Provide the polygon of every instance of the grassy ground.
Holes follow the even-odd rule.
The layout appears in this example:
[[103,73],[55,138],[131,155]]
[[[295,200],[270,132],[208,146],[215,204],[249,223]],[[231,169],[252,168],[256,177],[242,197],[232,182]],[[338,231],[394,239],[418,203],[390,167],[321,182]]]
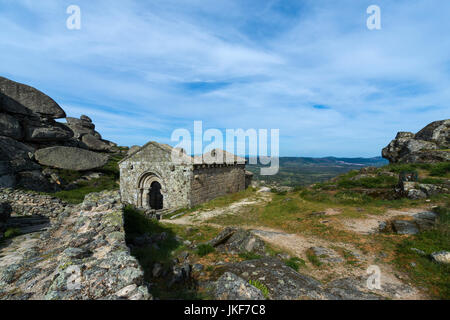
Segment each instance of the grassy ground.
[[[449,217],[450,197],[448,193],[434,196],[426,200],[413,200],[389,196],[398,182],[398,177],[386,173],[418,172],[419,182],[439,184],[448,187],[449,163],[440,164],[392,165],[377,169],[372,175],[361,177],[360,172],[353,171],[340,176],[332,181],[317,184],[311,187],[296,188],[295,192],[272,193],[272,200],[267,204],[247,207],[236,214],[230,214],[211,219],[207,222],[228,226],[260,226],[283,230],[289,233],[317,237],[332,242],[348,243],[361,250],[364,254],[369,253],[376,255],[383,251],[384,258],[377,258],[381,262],[390,264],[400,272],[406,272],[412,282],[431,297],[439,299],[450,299],[450,270],[448,266],[440,265],[432,261],[429,255],[433,252],[450,249]],[[338,227],[342,219],[363,219],[369,215],[382,215],[389,209],[404,210],[412,208],[430,208],[434,205],[440,206],[441,219],[434,230],[424,232],[416,236],[402,236],[390,233],[363,235]],[[341,248],[332,247],[345,258],[347,264],[352,265],[358,264],[350,254]],[[314,255],[307,252],[306,257],[312,267],[320,269],[324,267]],[[328,216],[318,214],[331,208],[336,211],[336,215]],[[422,250],[427,254],[422,256],[411,250],[412,247]]]
[[[100,178],[81,182],[76,189],[60,191],[52,194],[51,195],[73,204],[81,203],[86,195],[90,193],[103,191],[104,190],[114,190],[119,188],[120,170],[119,172],[118,162],[125,157],[121,154],[118,154],[111,156],[107,164],[101,168],[94,171],[104,174]],[[70,183],[82,177],[84,173],[75,171],[61,170],[54,169],[57,173],[64,181],[66,183]]]
[[251,187],[243,191],[226,195],[196,206],[191,208],[182,208],[173,212],[165,217],[166,220],[173,216],[181,214],[187,214],[198,211],[203,211],[221,208],[225,207],[229,205],[234,202],[242,200],[246,198],[252,197],[255,195],[256,189]]
[[[420,286],[427,288],[433,298],[450,300],[450,266],[437,263],[432,261],[430,257],[430,253],[446,250],[450,250],[450,202],[446,207],[442,207],[436,210],[440,213],[439,220],[434,229],[420,233],[420,234],[404,240],[397,244],[396,248],[396,255],[394,262],[399,269],[406,271],[414,282]],[[419,249],[426,254],[420,254],[416,251],[412,250],[412,248]]]
[[[217,228],[206,225],[197,226],[193,227],[180,225],[164,224],[157,221],[146,218],[143,213],[130,206],[126,206],[124,215],[126,238],[127,244],[132,244],[135,237],[146,233],[152,234],[164,232],[168,233],[168,239],[158,246],[159,248],[148,246],[140,248],[133,248],[131,251],[132,255],[136,257],[143,268],[145,280],[152,284],[150,292],[156,297],[169,300],[178,299],[209,299],[208,293],[200,291],[196,285],[197,281],[208,280],[215,276],[215,270],[220,267],[215,265],[219,262],[231,263],[262,258],[262,256],[251,253],[234,255],[217,251],[212,247],[203,243],[213,238],[221,231]],[[190,260],[205,266],[202,274],[196,274],[192,281],[171,287],[167,287],[168,279],[156,279],[152,277],[152,270],[155,263],[163,264],[163,268],[169,271],[174,259],[180,256],[184,252],[189,253]],[[304,261],[296,258],[287,259],[285,264],[297,270],[304,267]],[[282,252],[267,245],[267,253],[273,257]],[[177,240],[177,236],[196,245],[195,248],[188,246],[183,242]],[[223,203],[224,199],[218,202]]]
[[[298,235],[317,237],[333,243],[348,243],[359,249],[364,254],[378,255],[382,251],[385,256],[379,261],[391,265],[401,272],[406,272],[413,283],[427,291],[432,298],[449,299],[450,270],[446,267],[432,262],[429,256],[432,252],[450,249],[448,227],[448,211],[441,211],[441,220],[436,228],[416,236],[402,236],[385,233],[363,235],[338,227],[342,219],[363,219],[369,215],[382,215],[389,209],[428,208],[434,205],[449,207],[450,194],[440,194],[427,200],[412,200],[392,196],[399,177],[391,175],[406,172],[417,172],[420,182],[447,185],[450,177],[450,163],[440,164],[423,164],[389,165],[361,175],[359,171],[348,172],[330,181],[319,183],[309,187],[300,187],[291,192],[271,193],[268,202],[241,207],[238,214],[230,213],[213,218],[207,221],[222,226],[256,226],[274,228]],[[146,280],[154,284],[151,291],[156,297],[163,299],[206,299],[205,293],[198,291],[194,282],[167,288],[167,280],[153,279],[151,273],[153,266],[157,261],[169,270],[174,258],[187,251],[194,262],[206,265],[203,276],[198,276],[195,280],[205,280],[214,274],[216,262],[233,262],[261,258],[253,254],[230,255],[221,253],[207,246],[200,246],[194,249],[177,240],[176,235],[197,245],[209,240],[218,234],[219,230],[214,227],[205,225],[193,227],[163,224],[148,219],[139,212],[128,206],[125,212],[125,225],[127,242],[131,243],[133,238],[139,235],[166,232],[169,238],[157,248],[149,247],[132,249],[132,253],[140,262],[144,269]],[[115,157],[99,172],[106,173],[102,178],[88,182],[76,190],[59,192],[55,195],[67,201],[75,203],[81,202],[87,193],[118,188],[118,170],[117,163],[121,157]],[[244,199],[257,199],[264,196],[250,188],[242,192],[227,195],[193,208],[177,210],[173,215],[222,208]],[[285,261],[286,265],[296,270],[327,269],[312,253],[307,253],[303,260],[295,257]],[[357,264],[352,255],[344,249],[337,246],[333,248],[345,258],[345,263],[352,267]],[[59,172],[63,179],[78,179],[77,173],[67,172]],[[268,246],[268,254],[275,255],[281,253],[279,249]],[[319,214],[332,208],[337,213],[331,216]],[[423,257],[411,250],[412,247],[422,250],[426,253]]]

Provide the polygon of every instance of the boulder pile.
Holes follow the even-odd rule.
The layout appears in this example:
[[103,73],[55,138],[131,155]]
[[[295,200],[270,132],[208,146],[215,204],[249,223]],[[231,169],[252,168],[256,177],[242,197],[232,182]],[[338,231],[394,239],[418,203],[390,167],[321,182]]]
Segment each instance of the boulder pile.
[[437,121],[431,123],[417,133],[415,134],[411,132],[399,132],[394,140],[393,139],[387,147],[383,149],[382,156],[387,159],[392,163],[433,163],[437,162],[450,161],[450,119]]
[[[95,130],[95,125],[89,117],[83,116],[78,119],[66,116],[65,111],[51,98],[35,88],[5,78],[0,76],[0,187],[6,188],[19,186],[28,189],[43,191],[54,190],[55,186],[43,176],[41,165],[70,170],[88,170],[97,168],[106,164],[108,156],[100,153],[113,153],[119,151],[116,144],[102,139],[101,135]],[[55,120],[65,118],[68,123],[60,123]]]

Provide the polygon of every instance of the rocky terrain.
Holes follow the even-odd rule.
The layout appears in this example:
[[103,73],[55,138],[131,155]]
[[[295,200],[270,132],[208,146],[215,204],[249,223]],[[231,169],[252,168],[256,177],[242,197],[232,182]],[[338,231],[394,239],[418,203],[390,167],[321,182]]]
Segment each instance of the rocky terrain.
[[[450,251],[449,208],[450,173],[449,156],[449,120],[433,122],[418,133],[400,133],[382,152],[392,165],[358,168],[330,180],[303,187],[268,187],[258,183],[244,191],[222,197],[196,207],[177,210],[160,222],[133,207],[122,205],[117,183],[118,173],[117,164],[125,150],[102,138],[89,117],[69,118],[55,101],[36,89],[0,77],[0,299],[28,300],[155,299],[346,300],[414,299],[449,298]],[[380,287],[370,287],[375,266],[380,272]],[[59,191],[45,194],[26,190]],[[55,121],[66,117],[66,124]],[[69,180],[65,185],[60,175]]]
[[4,227],[14,227],[19,235],[2,243],[0,247],[0,299],[62,300],[111,299],[134,299],[138,300],[151,298],[143,281],[144,272],[135,258],[131,256],[125,242],[125,235],[123,223],[123,207],[120,201],[120,195],[117,191],[90,194],[81,205],[72,206],[46,196],[6,191],[6,197],[13,207],[8,206],[8,202],[2,202],[2,216],[8,212],[9,219],[3,219]]
[[382,150],[383,157],[387,159],[392,163],[429,163],[446,161],[450,161],[450,119],[432,122],[431,123],[415,134],[411,132],[399,132],[394,140],[392,140],[388,146]]
[[[108,153],[114,153],[119,151],[115,143],[102,139],[101,135],[95,130],[95,125],[88,116],[82,116],[78,119],[66,116],[65,112],[54,100],[35,88],[0,77],[0,187],[4,188],[13,187],[20,187],[33,190],[48,191],[58,190],[59,186],[55,181],[44,176],[42,172],[44,167],[50,167],[71,170],[89,170],[104,166],[108,160]],[[55,120],[66,118],[66,123],[60,123]]]

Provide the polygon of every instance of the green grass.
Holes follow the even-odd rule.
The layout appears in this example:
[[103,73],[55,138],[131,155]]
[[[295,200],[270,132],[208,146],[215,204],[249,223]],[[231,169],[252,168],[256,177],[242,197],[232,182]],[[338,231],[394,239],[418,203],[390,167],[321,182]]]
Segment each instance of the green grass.
[[[431,230],[425,231],[413,237],[406,239],[399,244],[396,249],[397,256],[394,262],[400,270],[406,271],[417,286],[421,286],[427,288],[430,295],[436,299],[450,299],[450,266],[437,263],[430,258],[431,253],[444,250],[450,250],[450,203],[446,207],[442,207],[436,210],[440,215],[436,226]],[[421,250],[427,254],[423,256],[410,249],[415,248]],[[415,262],[415,268],[410,264]]]
[[[94,171],[102,173],[104,174],[100,178],[89,181],[84,181],[78,184],[77,189],[60,191],[55,193],[50,194],[62,200],[70,203],[77,204],[83,202],[85,196],[90,193],[99,192],[106,190],[115,190],[119,188],[119,184],[117,182],[120,178],[120,171],[118,166],[118,162],[123,159],[124,155],[119,154],[111,156],[107,164],[103,167]],[[63,179],[65,183],[70,183],[82,177],[84,173],[75,171],[52,169]]]
[[174,259],[179,251],[185,249],[184,245],[177,241],[175,233],[172,228],[167,227],[155,220],[148,219],[143,213],[131,206],[124,207],[124,220],[125,236],[127,244],[132,243],[134,238],[146,233],[152,235],[152,234],[165,232],[168,236],[166,240],[158,243],[158,249],[152,246],[136,247],[131,250],[131,253],[139,262],[144,271],[144,279],[152,284],[150,292],[154,297],[165,300],[180,299],[194,300],[206,298],[194,288],[195,287],[191,281],[176,284],[169,288],[168,285],[169,280],[165,278],[160,278],[156,279],[152,277],[152,270],[155,263],[160,263],[166,271],[170,271]]
[[252,260],[261,259],[262,257],[262,256],[252,252],[243,252],[245,253],[240,253],[239,256],[241,258],[244,260]]
[[450,162],[443,162],[445,163],[440,163],[434,164],[430,171],[430,175],[432,176],[445,177],[449,175],[450,173]]
[[418,170],[422,170],[428,172],[430,176],[439,177],[447,177],[450,173],[450,162],[443,162],[439,163],[435,163],[431,164],[426,163],[404,164],[391,164],[387,166],[383,167],[383,168],[395,173],[408,172],[413,172]]
[[208,244],[199,244],[197,248],[197,254],[201,257],[203,257],[211,253],[215,252],[215,248],[212,246]]
[[426,178],[419,179],[419,183],[428,184],[441,184],[445,181],[441,180],[443,179],[435,178],[428,177]]
[[10,239],[17,236],[21,234],[21,233],[20,229],[16,228],[8,228],[4,233],[5,240],[6,239]]
[[171,261],[173,251],[182,245],[182,244],[177,241],[175,237],[175,233],[169,228],[162,225],[157,221],[152,219],[148,219],[142,212],[133,208],[133,207],[129,205],[124,208],[124,227],[126,235],[126,239],[127,243],[132,243],[132,240],[136,237],[146,233],[151,234],[161,233],[164,232],[168,234],[168,239],[161,244],[158,244],[159,249],[156,249],[151,246],[133,249],[132,254],[136,256],[140,262],[142,266],[149,267],[155,262],[159,262],[162,263]]
[[306,253],[307,258],[310,262],[312,264],[317,267],[318,267],[322,266],[322,262],[320,262],[319,258],[310,250],[309,249]]
[[293,257],[288,260],[285,261],[285,264],[289,267],[290,267],[296,271],[299,271],[300,267],[304,267],[306,266],[306,262],[302,259],[295,257]]
[[269,298],[269,289],[262,283],[258,280],[249,280],[249,284],[255,287],[260,290],[264,297],[267,299]]
[[354,188],[393,188],[398,183],[398,179],[395,177],[384,175],[380,175],[373,177],[367,177],[361,178],[357,180],[345,179],[340,179],[337,184],[338,187],[347,189]]

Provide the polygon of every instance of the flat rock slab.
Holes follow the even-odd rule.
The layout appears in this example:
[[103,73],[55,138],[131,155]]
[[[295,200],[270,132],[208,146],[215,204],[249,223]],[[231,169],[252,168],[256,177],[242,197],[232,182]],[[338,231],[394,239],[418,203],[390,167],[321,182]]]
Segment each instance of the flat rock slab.
[[29,114],[37,114],[44,115],[53,119],[64,118],[66,117],[64,110],[50,97],[38,90],[30,86],[13,81],[3,77],[0,77],[0,99],[4,110],[12,113]]
[[253,286],[243,279],[232,273],[226,272],[219,278],[215,284],[214,291],[214,297],[219,300],[265,300],[264,296],[260,290]]
[[319,260],[322,263],[326,264],[331,263],[331,264],[335,263],[339,263],[343,262],[343,259],[339,256],[337,252],[331,249],[322,247],[314,247],[310,248],[310,250]]
[[392,222],[392,224],[394,229],[397,234],[406,235],[411,235],[418,234],[419,230],[417,224],[413,221],[396,220]]
[[278,259],[270,258],[262,258],[264,259],[253,260],[236,263],[225,266],[225,271],[233,273],[247,281],[251,280],[260,282],[268,288],[270,299],[279,300],[314,299],[324,299],[324,293],[321,283],[311,277],[298,273]]
[[36,151],[35,156],[36,160],[42,165],[63,169],[81,171],[95,169],[103,166],[107,163],[109,156],[101,154],[78,148],[68,147],[51,147]]
[[220,251],[234,253],[236,254],[239,253],[251,252],[263,255],[265,254],[265,245],[263,241],[249,231],[242,229],[236,228],[232,228],[228,227],[222,231],[219,235],[210,241],[208,243]]

